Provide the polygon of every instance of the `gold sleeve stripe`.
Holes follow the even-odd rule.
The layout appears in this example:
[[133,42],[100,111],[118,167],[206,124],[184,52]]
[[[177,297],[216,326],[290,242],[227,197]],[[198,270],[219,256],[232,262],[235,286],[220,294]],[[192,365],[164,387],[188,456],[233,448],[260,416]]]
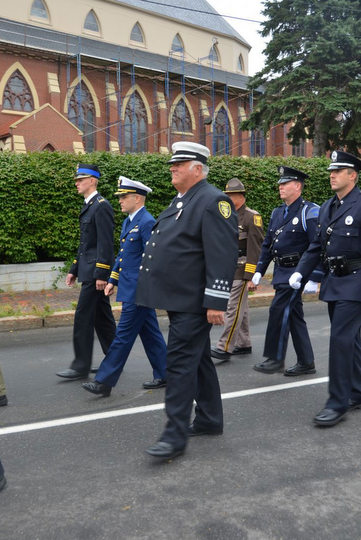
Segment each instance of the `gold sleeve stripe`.
[[118,280],[119,276],[119,273],[117,272],[112,271],[111,274],[111,276],[110,277],[114,279]]
[[245,268],[245,272],[252,273],[254,273],[256,270],[256,265],[248,263],[246,263]]
[[96,267],[106,269],[110,269],[110,265],[102,264],[104,263],[98,263],[97,261],[96,266]]

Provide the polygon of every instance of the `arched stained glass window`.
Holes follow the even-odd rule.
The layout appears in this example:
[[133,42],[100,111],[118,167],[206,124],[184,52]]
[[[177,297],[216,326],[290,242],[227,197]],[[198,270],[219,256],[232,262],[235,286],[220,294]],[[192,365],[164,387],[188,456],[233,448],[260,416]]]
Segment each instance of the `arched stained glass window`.
[[7,81],[4,91],[2,103],[3,109],[27,112],[34,110],[34,103],[32,94],[28,85],[25,79],[19,70],[16,70]]
[[93,10],[90,10],[87,16],[86,17],[84,24],[84,29],[87,30],[98,33],[100,32],[99,28],[99,24],[96,16]]
[[179,34],[176,34],[174,38],[172,43],[171,50],[173,52],[183,53],[184,51],[184,46]]
[[49,16],[48,11],[45,4],[42,0],[34,0],[31,7],[30,13],[31,17],[33,17],[40,18],[45,20],[49,20]]
[[137,91],[131,95],[126,108],[124,122],[124,136],[125,152],[146,152],[148,148],[147,140],[148,126],[147,112],[143,101]]
[[139,23],[136,23],[133,27],[132,32],[131,30],[130,40],[133,41],[141,43],[144,43],[144,36],[141,27]]
[[215,153],[218,155],[229,154],[230,142],[230,136],[229,121],[227,113],[224,107],[221,107],[218,112],[214,124],[214,135]]
[[192,127],[191,116],[187,106],[183,98],[180,99],[175,108],[173,113],[171,127],[173,132],[192,132]]
[[238,64],[237,69],[242,72],[244,71],[244,64],[242,55],[239,55],[238,60]]
[[95,132],[96,128],[95,123],[95,107],[93,99],[86,85],[82,82],[77,85],[73,92],[69,101],[68,110],[68,119],[81,130],[83,131],[83,141],[86,152],[92,152],[95,148]]

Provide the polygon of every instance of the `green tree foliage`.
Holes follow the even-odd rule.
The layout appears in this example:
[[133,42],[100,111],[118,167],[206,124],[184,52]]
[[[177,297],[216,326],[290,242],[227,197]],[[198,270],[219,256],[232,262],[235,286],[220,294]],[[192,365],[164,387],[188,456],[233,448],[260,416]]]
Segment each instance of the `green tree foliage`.
[[[74,154],[50,152],[20,154],[5,152],[0,154],[0,264],[20,263],[55,260],[68,260],[74,257],[79,241],[78,215],[83,201],[77,193],[74,182],[74,174],[78,158]],[[222,190],[229,179],[236,176],[244,182],[247,190],[247,204],[260,212],[267,224],[272,209],[280,203],[277,184],[278,176],[277,167],[283,163],[304,171],[310,175],[311,180],[306,182],[305,195],[309,200],[321,203],[330,196],[327,168],[328,161],[324,158],[247,158],[223,156],[210,158],[210,172],[208,180]],[[99,192],[110,201],[115,210],[116,226],[114,241],[115,251],[118,250],[121,224],[125,216],[121,213],[118,200],[114,195],[117,185],[117,177],[121,175],[146,183],[154,190],[147,200],[147,208],[155,217],[166,208],[176,193],[172,185],[167,156],[156,154],[129,154],[116,156],[105,152],[97,153],[81,156],[81,162],[97,164],[103,173],[98,186]]]
[[361,0],[265,0],[264,5],[264,13],[267,19],[263,24],[261,36],[271,38],[265,50],[266,60],[265,67],[250,80],[250,88],[255,90],[263,86],[264,93],[257,98],[257,105],[249,119],[242,124],[242,129],[251,129],[260,128],[267,132],[271,126],[280,123],[292,123],[289,138],[293,144],[298,144],[301,139],[312,138],[314,145],[314,155],[323,156],[328,149],[343,147],[356,154],[361,143]]

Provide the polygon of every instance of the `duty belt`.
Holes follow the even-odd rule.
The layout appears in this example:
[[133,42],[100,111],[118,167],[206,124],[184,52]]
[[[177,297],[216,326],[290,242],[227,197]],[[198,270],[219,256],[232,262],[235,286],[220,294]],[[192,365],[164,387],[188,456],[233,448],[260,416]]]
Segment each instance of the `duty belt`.
[[273,260],[276,265],[283,267],[296,267],[300,259],[300,254],[298,253],[291,253],[293,254],[288,254],[281,256],[277,256],[273,257]]
[[355,270],[361,269],[361,258],[346,259],[348,258],[342,255],[340,256],[327,257],[325,260],[325,265],[327,270],[332,274],[339,277],[351,274]]
[[247,250],[243,249],[239,249],[238,251],[238,255],[239,257],[246,256],[247,254]]

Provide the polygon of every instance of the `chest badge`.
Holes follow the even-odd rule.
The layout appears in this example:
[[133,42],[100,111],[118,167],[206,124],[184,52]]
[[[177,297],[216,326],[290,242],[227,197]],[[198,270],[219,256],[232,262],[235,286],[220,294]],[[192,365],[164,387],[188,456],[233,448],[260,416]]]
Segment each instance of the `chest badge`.
[[351,225],[353,222],[353,217],[351,216],[347,216],[345,219],[345,224],[347,225]]
[[298,224],[299,220],[299,219],[298,217],[294,217],[292,221],[293,226],[294,225]]
[[182,208],[183,204],[184,203],[180,201],[180,203],[179,201],[176,205],[177,208]]

